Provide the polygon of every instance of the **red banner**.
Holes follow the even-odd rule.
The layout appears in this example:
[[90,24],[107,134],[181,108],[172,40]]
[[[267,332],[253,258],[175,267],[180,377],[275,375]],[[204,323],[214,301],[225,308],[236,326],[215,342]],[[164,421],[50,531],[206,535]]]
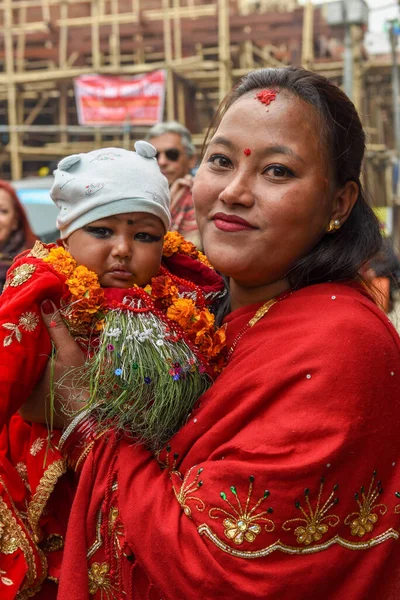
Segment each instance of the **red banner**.
[[143,125],[152,125],[163,120],[163,116],[166,74],[162,69],[148,74],[131,77],[92,75],[80,76],[74,80],[75,92],[79,124],[84,125],[115,125],[120,124]]

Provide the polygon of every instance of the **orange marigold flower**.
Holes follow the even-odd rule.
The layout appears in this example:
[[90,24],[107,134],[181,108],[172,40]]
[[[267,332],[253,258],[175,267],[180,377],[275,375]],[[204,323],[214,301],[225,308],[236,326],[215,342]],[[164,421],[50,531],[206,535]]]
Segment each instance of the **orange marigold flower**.
[[71,277],[67,279],[66,283],[72,295],[77,296],[84,296],[91,289],[100,288],[98,277],[94,272],[90,271],[83,265],[77,267]]
[[213,339],[213,345],[212,352],[211,356],[214,357],[218,355],[223,349],[226,345],[226,327],[224,326],[218,329],[214,332]]
[[49,255],[42,260],[45,262],[51,264],[54,269],[58,272],[62,274],[67,277],[71,276],[73,272],[77,265],[76,261],[72,257],[63,247],[57,247],[50,250]]
[[173,282],[171,278],[167,276],[158,276],[151,279],[151,295],[156,299],[160,299],[177,298],[178,294],[178,288]]
[[168,307],[167,312],[167,317],[176,322],[182,327],[185,328],[194,315],[196,310],[195,303],[190,299],[179,298],[174,301],[172,305]]
[[181,243],[185,239],[178,232],[174,231],[168,231],[164,238],[164,242],[163,253],[166,257],[170,257],[173,254],[179,251]]
[[190,256],[197,257],[198,251],[195,245],[189,241],[183,239],[182,243],[180,245],[179,251]]
[[214,315],[206,308],[197,313],[195,320],[192,325],[191,328],[196,334],[195,342],[196,344],[200,343],[202,337],[204,336],[213,328],[215,319]]
[[197,256],[197,258],[200,262],[213,269],[213,267],[206,256],[200,251],[198,251]]

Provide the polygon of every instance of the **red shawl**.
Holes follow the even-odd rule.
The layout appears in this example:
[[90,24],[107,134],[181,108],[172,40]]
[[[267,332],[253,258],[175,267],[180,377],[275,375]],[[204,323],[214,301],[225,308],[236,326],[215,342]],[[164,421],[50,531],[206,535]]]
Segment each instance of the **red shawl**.
[[306,287],[275,304],[261,321],[240,336],[258,306],[246,306],[228,316],[228,343],[240,339],[226,368],[190,416],[189,421],[156,460],[142,447],[104,437],[98,441],[84,464],[70,520],[59,591],[60,600],[109,598],[177,600],[214,599],[245,600],[318,599],[384,600],[400,598],[400,493],[399,427],[400,338],[384,314],[357,287],[335,283]]

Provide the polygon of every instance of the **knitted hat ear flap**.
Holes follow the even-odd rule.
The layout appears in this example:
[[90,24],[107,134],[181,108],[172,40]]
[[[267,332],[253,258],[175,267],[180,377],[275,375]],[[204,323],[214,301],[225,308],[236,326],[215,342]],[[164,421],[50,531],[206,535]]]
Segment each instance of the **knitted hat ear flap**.
[[60,161],[57,168],[62,171],[68,171],[71,167],[75,165],[79,162],[81,161],[81,159],[80,155],[76,154],[74,154],[66,157]]

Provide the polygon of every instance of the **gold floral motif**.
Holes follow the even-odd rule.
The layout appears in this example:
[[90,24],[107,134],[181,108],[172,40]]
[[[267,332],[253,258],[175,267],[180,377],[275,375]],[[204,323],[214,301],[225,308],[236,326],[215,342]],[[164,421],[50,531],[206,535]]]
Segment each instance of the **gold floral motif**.
[[117,598],[116,588],[111,584],[109,572],[111,567],[106,563],[100,563],[94,562],[91,566],[88,572],[89,582],[89,595],[95,595],[99,590],[101,599],[106,598],[107,600]]
[[307,546],[322,539],[323,535],[328,532],[329,527],[334,527],[338,525],[340,521],[339,516],[332,514],[327,514],[330,509],[338,502],[338,498],[334,496],[338,486],[335,485],[332,492],[324,504],[321,507],[322,496],[324,484],[324,479],[322,477],[316,506],[314,511],[309,500],[310,490],[306,489],[304,493],[308,510],[308,514],[297,500],[295,504],[296,508],[299,509],[304,516],[304,518],[299,517],[285,521],[281,527],[286,531],[291,531],[291,525],[295,523],[304,523],[304,526],[299,526],[294,530],[294,534],[297,538],[297,542]]
[[14,269],[11,274],[13,278],[9,282],[10,287],[16,287],[23,284],[31,278],[36,269],[36,266],[32,264],[23,264]]
[[[187,473],[178,492],[173,483],[172,486],[176,499],[183,509],[185,514],[189,517],[191,517],[191,509],[186,502],[191,501],[196,501],[196,509],[201,512],[206,508],[204,502],[196,496],[193,496],[192,493],[199,489],[202,486],[203,482],[198,480],[203,470],[202,467],[198,469],[194,479],[190,484],[188,481],[192,472],[196,467],[192,467]],[[174,471],[171,473],[181,478],[181,473]]]
[[14,335],[16,340],[20,343],[22,339],[22,334],[20,328],[27,332],[33,332],[36,328],[39,322],[39,318],[37,314],[33,312],[26,312],[21,315],[19,319],[18,324],[10,323],[10,322],[2,324],[2,327],[12,332],[4,338],[3,345],[4,347],[8,347],[14,340]]
[[45,441],[46,443],[46,438],[37,438],[32,444],[30,449],[29,451],[32,456],[36,456],[41,450],[43,448]]
[[6,575],[6,572],[2,570],[0,570],[0,582],[5,585],[8,586],[14,585],[14,583],[10,578],[6,577],[3,576]]
[[31,257],[41,259],[48,257],[49,251],[43,244],[43,243],[38,240],[37,239],[33,247],[27,256],[27,257]]
[[39,524],[40,518],[51,494],[58,480],[66,471],[66,464],[63,458],[52,463],[41,478],[34,495],[28,506],[28,521],[34,536],[35,541],[38,542],[42,539],[42,533]]
[[27,468],[26,464],[22,462],[18,462],[16,465],[16,470],[20,476],[26,487],[29,491],[31,491],[30,484],[29,486],[28,479]]
[[23,314],[22,314],[19,320],[19,326],[23,328],[26,332],[31,332],[35,330],[39,322],[39,318],[37,314],[33,312],[27,312]]
[[375,485],[376,474],[376,470],[373,474],[367,494],[365,494],[364,487],[360,487],[360,493],[355,493],[355,498],[359,507],[359,512],[354,512],[347,516],[344,522],[345,524],[350,526],[351,535],[355,536],[362,537],[367,533],[370,533],[373,529],[378,520],[378,513],[383,516],[387,511],[387,506],[383,504],[374,504],[382,492],[381,483],[379,480]]
[[228,539],[233,541],[236,545],[240,545],[245,541],[252,543],[262,530],[260,523],[264,525],[265,531],[272,532],[275,528],[273,521],[264,515],[273,513],[272,508],[256,513],[257,508],[269,497],[270,493],[267,489],[263,495],[249,511],[253,489],[254,477],[250,476],[250,483],[245,506],[243,507],[235,487],[231,485],[230,490],[236,500],[237,508],[231,503],[224,492],[220,493],[221,498],[229,505],[231,512],[218,507],[210,509],[209,514],[210,518],[214,519],[218,519],[220,515],[214,516],[218,513],[222,513],[228,517],[222,522],[225,527],[224,534]]

